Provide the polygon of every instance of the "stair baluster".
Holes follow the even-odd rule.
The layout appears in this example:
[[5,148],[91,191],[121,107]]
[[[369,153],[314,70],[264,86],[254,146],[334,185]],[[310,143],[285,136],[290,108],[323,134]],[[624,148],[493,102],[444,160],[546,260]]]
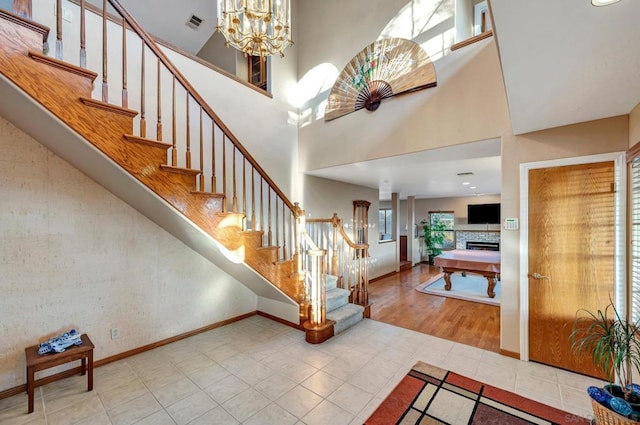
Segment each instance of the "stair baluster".
[[80,3],[80,60],[79,58],[80,67],[86,68],[86,33],[85,10],[85,0],[81,0]]

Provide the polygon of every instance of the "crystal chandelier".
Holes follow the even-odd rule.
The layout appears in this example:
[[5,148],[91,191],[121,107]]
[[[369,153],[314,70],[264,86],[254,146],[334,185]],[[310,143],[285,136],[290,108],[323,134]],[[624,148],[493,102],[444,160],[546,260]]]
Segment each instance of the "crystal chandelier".
[[218,24],[217,29],[226,39],[225,45],[234,47],[248,55],[259,56],[268,56],[278,54],[284,56],[283,52],[286,47],[293,45],[291,38],[290,25],[291,15],[290,0],[219,0],[218,9]]

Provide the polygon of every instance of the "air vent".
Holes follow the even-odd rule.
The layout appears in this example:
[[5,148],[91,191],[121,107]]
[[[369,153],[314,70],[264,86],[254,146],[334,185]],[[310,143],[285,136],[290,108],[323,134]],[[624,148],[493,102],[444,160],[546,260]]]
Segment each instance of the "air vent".
[[187,21],[186,25],[191,28],[197,30],[203,21],[204,20],[200,18],[195,15],[192,15],[190,19]]
[[474,175],[474,173],[472,172],[463,172],[461,173],[457,173],[457,176],[467,176]]

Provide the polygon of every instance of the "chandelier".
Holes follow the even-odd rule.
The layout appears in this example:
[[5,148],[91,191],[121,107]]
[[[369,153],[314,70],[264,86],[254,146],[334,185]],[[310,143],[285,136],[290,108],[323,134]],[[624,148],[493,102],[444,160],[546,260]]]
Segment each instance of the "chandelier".
[[290,0],[219,0],[218,9],[218,24],[216,29],[226,38],[225,46],[232,46],[248,55],[259,56],[268,56],[278,54],[284,56],[283,50],[287,47],[293,45],[291,38],[290,25],[291,15]]

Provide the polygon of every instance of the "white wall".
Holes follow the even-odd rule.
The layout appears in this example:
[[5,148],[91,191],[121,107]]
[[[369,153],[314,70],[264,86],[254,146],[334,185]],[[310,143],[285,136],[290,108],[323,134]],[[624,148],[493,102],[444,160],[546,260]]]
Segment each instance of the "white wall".
[[304,176],[304,204],[307,217],[318,218],[331,218],[335,212],[348,225],[352,225],[353,213],[353,200],[365,200],[371,203],[368,216],[370,223],[375,223],[375,227],[369,228],[368,236],[370,248],[369,252],[371,257],[376,261],[374,268],[370,271],[370,279],[393,272],[396,268],[397,260],[396,256],[397,245],[396,241],[380,243],[377,229],[379,194],[377,190],[364,187],[330,180],[312,176]]
[[247,79],[247,74],[241,76],[237,74],[236,63],[237,58],[236,57],[239,53],[235,48],[224,46],[225,39],[219,32],[215,32],[203,46],[197,54],[198,57],[205,60],[230,73],[233,75],[237,75],[245,80]]
[[[0,173],[2,177],[0,219],[0,334],[0,391],[25,383],[23,348],[72,328],[89,335],[96,346],[95,357],[99,359],[256,310],[258,301],[255,294],[146,218],[0,117]],[[112,326],[120,328],[121,338],[114,340],[109,339]]]

